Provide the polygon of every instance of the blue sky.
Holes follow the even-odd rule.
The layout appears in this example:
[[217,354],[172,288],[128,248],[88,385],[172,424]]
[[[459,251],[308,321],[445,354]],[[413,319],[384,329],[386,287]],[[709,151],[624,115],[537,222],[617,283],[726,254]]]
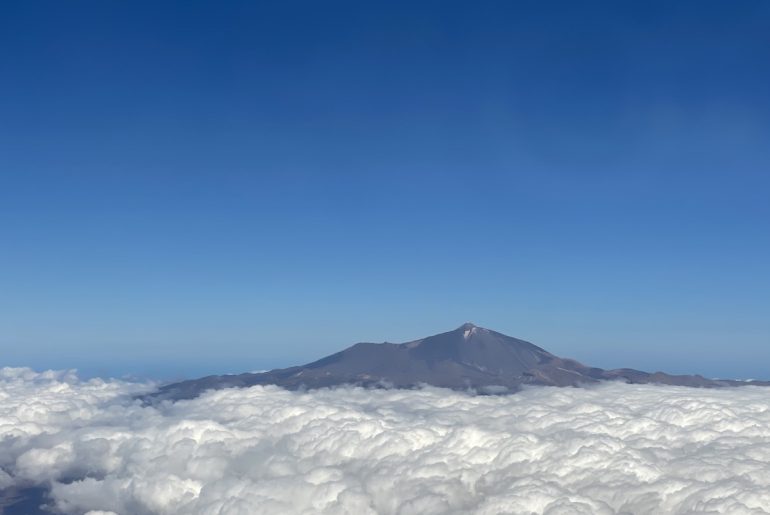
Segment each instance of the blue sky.
[[770,377],[770,94],[770,2],[603,2],[6,2],[0,4],[0,364],[49,368],[76,367],[88,374],[177,377],[275,367],[305,362],[361,340],[402,341],[451,329],[468,320],[536,343],[553,352],[599,366],[702,373],[711,376]]

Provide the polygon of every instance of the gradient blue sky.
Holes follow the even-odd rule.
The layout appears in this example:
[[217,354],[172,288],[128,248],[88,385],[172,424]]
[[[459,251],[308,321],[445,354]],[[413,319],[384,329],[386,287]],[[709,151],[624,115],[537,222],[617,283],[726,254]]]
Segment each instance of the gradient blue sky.
[[601,2],[359,2],[23,1],[0,3],[0,365],[79,368],[89,374],[177,377],[268,368],[305,362],[361,340],[402,341],[447,330],[469,321],[535,342],[553,352],[599,366],[702,373],[713,376],[770,377],[770,1]]

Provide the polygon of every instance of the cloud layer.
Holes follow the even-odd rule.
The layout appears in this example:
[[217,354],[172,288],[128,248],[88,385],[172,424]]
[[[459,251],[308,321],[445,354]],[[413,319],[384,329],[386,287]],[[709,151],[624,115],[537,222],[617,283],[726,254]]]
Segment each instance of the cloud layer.
[[26,369],[0,370],[0,488],[50,485],[51,504],[64,513],[245,515],[262,514],[490,514],[513,513],[580,514],[709,513],[754,514],[770,512],[770,390],[757,387],[716,390],[610,384],[588,389],[536,388],[512,396],[482,397],[430,388],[417,391],[372,391],[350,388],[293,393],[273,387],[221,390],[194,400],[143,408],[130,397],[153,386],[115,381],[81,381],[69,372],[36,373]]

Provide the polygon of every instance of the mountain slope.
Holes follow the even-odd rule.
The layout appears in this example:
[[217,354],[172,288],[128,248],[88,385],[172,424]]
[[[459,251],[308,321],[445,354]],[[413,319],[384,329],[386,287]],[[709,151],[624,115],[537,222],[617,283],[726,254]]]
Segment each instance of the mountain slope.
[[[605,380],[619,380],[631,383],[652,383],[704,387],[733,386],[748,384],[744,382],[706,379],[701,376],[676,376],[658,372],[653,374],[631,369],[606,370],[586,366],[576,361],[558,357],[531,343],[467,323],[454,330],[422,339],[400,344],[386,343],[358,343],[344,350],[306,365],[260,373],[206,377],[164,386],[152,397],[156,400],[193,398],[208,389],[273,384],[290,389],[326,387],[345,384],[373,387],[413,388],[423,384],[460,390],[473,390],[483,393],[500,393],[515,392],[524,385],[577,386]],[[770,383],[751,382],[766,385]]]

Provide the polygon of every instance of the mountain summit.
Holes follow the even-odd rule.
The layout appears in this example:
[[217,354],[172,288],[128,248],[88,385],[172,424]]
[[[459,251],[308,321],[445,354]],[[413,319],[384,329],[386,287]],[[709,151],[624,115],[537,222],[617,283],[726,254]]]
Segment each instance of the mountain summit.
[[195,397],[205,390],[271,384],[291,389],[326,387],[347,384],[371,387],[413,388],[424,384],[460,390],[472,390],[482,393],[508,393],[518,391],[523,385],[578,386],[606,380],[618,380],[629,383],[652,383],[704,387],[733,386],[749,384],[770,385],[766,383],[707,379],[698,375],[675,376],[659,372],[651,373],[630,369],[605,370],[584,365],[572,359],[560,358],[531,343],[468,323],[454,330],[406,343],[360,343],[309,364],[261,373],[248,373],[237,375],[213,376],[167,385],[154,394],[153,398],[175,400]]

